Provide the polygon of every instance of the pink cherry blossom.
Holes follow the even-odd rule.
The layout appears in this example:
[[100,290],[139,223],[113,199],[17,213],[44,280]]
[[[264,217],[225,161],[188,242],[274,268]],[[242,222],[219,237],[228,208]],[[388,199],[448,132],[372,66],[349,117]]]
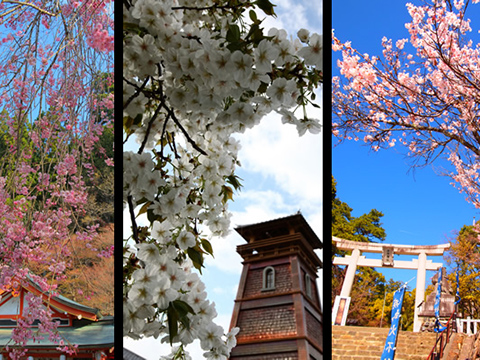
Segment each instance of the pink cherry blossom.
[[453,6],[446,1],[432,0],[425,6],[406,5],[412,19],[406,26],[411,38],[397,40],[394,47],[392,40],[386,38],[382,40],[383,49],[382,59],[363,54],[353,48],[349,42],[342,42],[333,35],[333,51],[341,51],[343,58],[337,62],[344,82],[338,76],[333,78],[333,108],[334,116],[333,133],[340,141],[362,137],[374,150],[401,145],[405,146],[414,165],[425,165],[442,157],[450,163],[450,169],[445,172],[454,181],[454,185],[478,208],[480,208],[480,124],[479,120],[480,86],[480,48],[468,34],[474,31],[468,18],[467,7],[461,0]]
[[[22,2],[3,2],[0,7],[1,27],[0,76],[0,123],[5,132],[2,138],[7,150],[2,156],[0,187],[0,286],[3,290],[14,292],[29,276],[46,292],[54,293],[58,281],[62,281],[64,270],[69,263],[72,255],[67,245],[74,234],[72,224],[83,214],[87,196],[83,169],[88,167],[94,156],[100,156],[92,150],[107,123],[111,121],[102,111],[113,110],[112,95],[99,99],[93,88],[99,74],[112,78],[113,21],[111,0],[77,2],[66,0],[54,6],[48,2],[35,2],[35,6]],[[18,320],[18,325],[12,333],[12,344],[20,348],[10,350],[10,358],[19,358],[25,354],[23,347],[29,339],[39,339],[32,322],[39,320],[38,328],[53,341],[59,342],[56,322],[52,320],[50,311],[44,307],[40,298],[29,296],[25,305],[25,316]],[[31,270],[36,263],[49,263],[51,274],[48,278],[34,274]],[[76,225],[79,236],[87,245],[94,238],[96,226],[85,230]],[[59,343],[61,350],[70,352],[76,348]]]

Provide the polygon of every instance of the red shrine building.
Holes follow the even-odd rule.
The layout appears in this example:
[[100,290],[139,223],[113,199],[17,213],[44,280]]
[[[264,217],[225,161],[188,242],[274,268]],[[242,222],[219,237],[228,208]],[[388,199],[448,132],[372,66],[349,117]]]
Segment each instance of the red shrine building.
[[52,317],[59,322],[58,331],[65,344],[76,344],[78,347],[75,354],[71,355],[57,350],[59,344],[48,340],[48,334],[41,340],[29,340],[26,346],[28,351],[24,358],[26,360],[32,360],[36,359],[47,360],[55,359],[66,360],[93,359],[97,360],[114,359],[114,316],[102,316],[98,309],[85,306],[61,296],[54,296],[42,292],[39,286],[29,279],[25,281],[15,289],[7,291],[0,289],[0,359],[10,359],[5,347],[15,348],[11,340],[12,331],[16,326],[18,319],[22,317],[27,305],[26,294],[31,293],[42,298],[44,306],[50,308],[53,313]]
[[232,349],[230,360],[323,360],[323,324],[319,293],[316,280],[322,264],[313,249],[322,249],[322,243],[301,214],[297,213],[291,216],[256,224],[237,227],[236,231],[246,240],[248,244],[237,246],[237,252],[243,257],[243,269],[235,302],[230,328],[239,327],[240,331],[237,336],[237,346]]

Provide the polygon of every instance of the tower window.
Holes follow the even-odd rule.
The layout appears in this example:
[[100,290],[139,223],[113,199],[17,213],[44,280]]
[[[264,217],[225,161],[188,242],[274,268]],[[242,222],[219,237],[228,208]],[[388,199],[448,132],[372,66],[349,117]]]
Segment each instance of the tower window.
[[309,274],[305,274],[305,287],[306,293],[308,297],[312,298],[312,293],[311,278]]
[[263,270],[263,286],[262,291],[273,290],[275,289],[275,271],[273,267],[269,266]]

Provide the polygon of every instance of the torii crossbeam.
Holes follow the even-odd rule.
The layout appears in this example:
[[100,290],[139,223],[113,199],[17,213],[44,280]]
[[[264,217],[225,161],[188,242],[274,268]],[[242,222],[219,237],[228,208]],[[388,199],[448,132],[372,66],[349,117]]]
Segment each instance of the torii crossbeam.
[[[342,257],[335,257],[333,261],[333,265],[347,265],[347,269],[340,296],[337,298],[349,298],[353,284],[357,266],[382,267],[386,267],[404,269],[417,269],[417,275],[415,301],[414,332],[419,332],[421,325],[418,314],[420,310],[419,306],[424,299],[425,295],[425,290],[426,270],[437,270],[444,264],[440,263],[434,263],[430,260],[427,260],[427,255],[432,256],[442,256],[445,250],[449,249],[450,244],[434,245],[408,245],[388,244],[357,242],[343,239],[336,237],[331,237],[337,248],[341,250],[351,250],[353,254]],[[392,259],[394,254],[403,255],[414,255],[419,258],[409,261],[401,261]],[[365,252],[376,253],[383,253],[382,259],[368,259],[364,256],[360,255]],[[332,319],[337,319],[338,306],[335,306]],[[346,314],[348,311],[348,307],[342,311]]]

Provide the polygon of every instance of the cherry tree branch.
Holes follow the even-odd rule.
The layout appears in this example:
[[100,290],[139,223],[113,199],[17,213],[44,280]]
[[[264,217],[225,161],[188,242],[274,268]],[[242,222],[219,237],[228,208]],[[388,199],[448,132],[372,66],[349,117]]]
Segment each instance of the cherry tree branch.
[[3,0],[4,3],[8,3],[17,4],[20,6],[28,6],[33,8],[44,14],[54,17],[58,16],[60,14],[58,13],[53,13],[41,8],[34,4],[21,1],[11,0]]

